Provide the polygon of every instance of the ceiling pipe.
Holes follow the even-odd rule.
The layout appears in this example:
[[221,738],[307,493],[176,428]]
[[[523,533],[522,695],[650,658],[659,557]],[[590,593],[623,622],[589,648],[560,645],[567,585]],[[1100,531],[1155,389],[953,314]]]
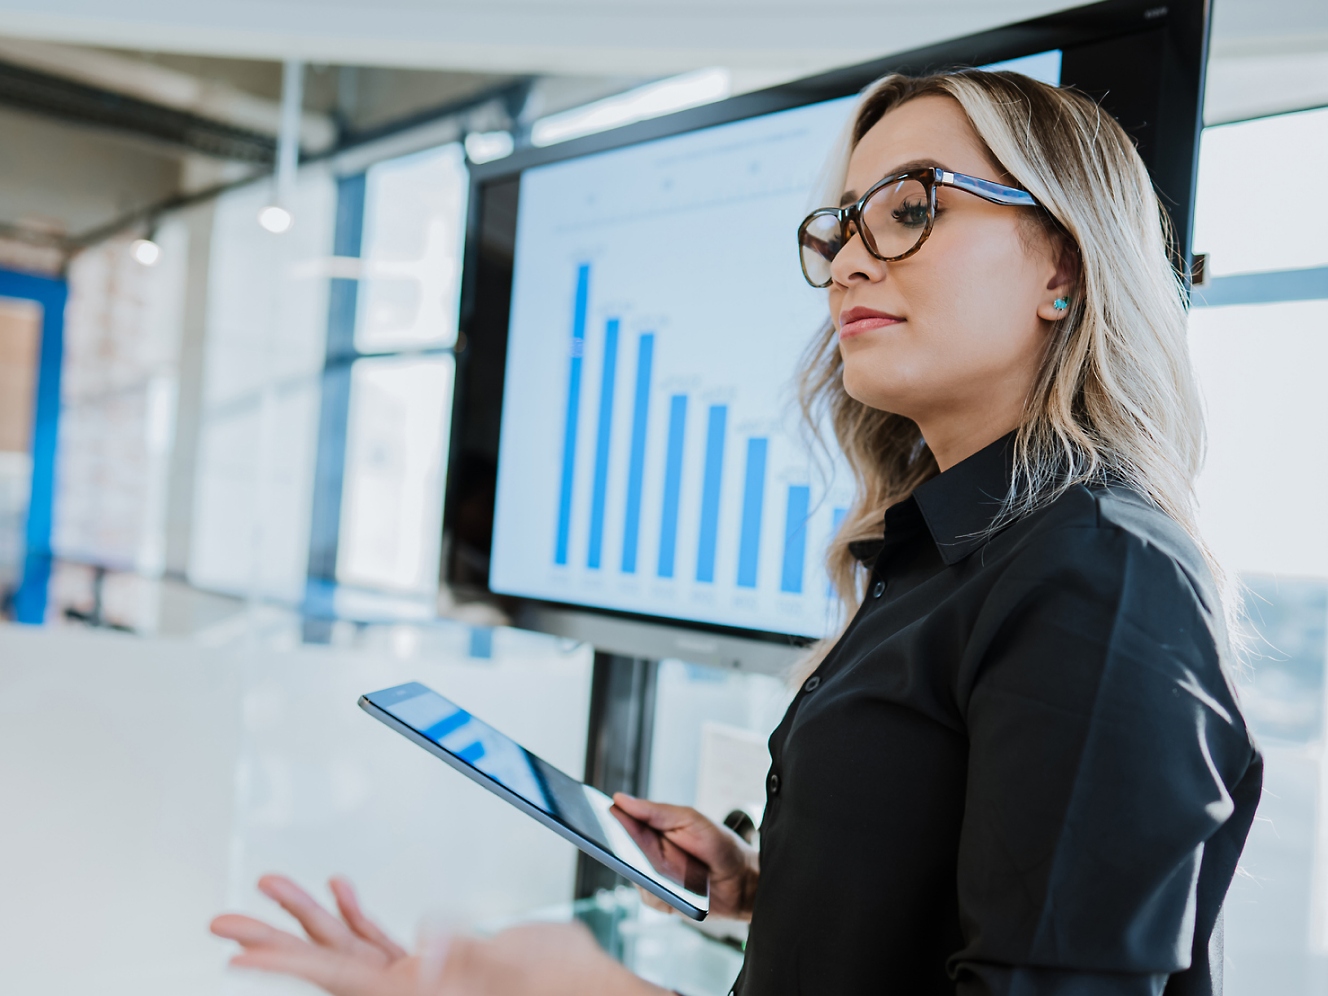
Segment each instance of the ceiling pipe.
[[[143,60],[98,50],[32,41],[0,38],[0,61],[47,73],[274,137],[281,129],[282,107],[278,102],[253,95],[227,83],[205,79]],[[337,140],[337,128],[329,115],[303,111],[299,118],[300,144],[307,153],[318,153],[329,149]]]

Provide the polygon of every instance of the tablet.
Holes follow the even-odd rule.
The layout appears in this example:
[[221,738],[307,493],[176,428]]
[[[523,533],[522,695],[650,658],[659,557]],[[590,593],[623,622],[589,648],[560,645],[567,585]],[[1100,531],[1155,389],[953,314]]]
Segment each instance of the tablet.
[[604,793],[573,778],[423,684],[410,683],[360,696],[359,704],[366,712],[577,846],[582,851],[693,919],[702,921],[708,913],[708,867],[655,830],[629,816]]

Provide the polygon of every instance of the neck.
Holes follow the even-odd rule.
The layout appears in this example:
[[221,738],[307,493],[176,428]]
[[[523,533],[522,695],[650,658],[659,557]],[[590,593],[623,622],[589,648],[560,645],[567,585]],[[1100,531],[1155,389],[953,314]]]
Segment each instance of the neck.
[[1019,424],[1019,419],[989,419],[985,418],[956,423],[952,420],[942,420],[937,423],[918,422],[919,429],[935,459],[940,471],[944,472],[1016,429]]

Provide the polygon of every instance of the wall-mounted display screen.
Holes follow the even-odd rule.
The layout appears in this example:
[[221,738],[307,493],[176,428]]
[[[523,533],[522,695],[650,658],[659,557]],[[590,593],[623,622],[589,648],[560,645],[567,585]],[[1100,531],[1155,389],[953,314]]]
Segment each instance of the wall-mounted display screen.
[[[810,288],[800,274],[794,233],[812,206],[821,172],[855,102],[845,97],[528,169],[520,179],[490,582],[497,592],[752,630],[820,638],[837,624],[837,605],[823,567],[825,550],[852,498],[852,478],[841,459],[813,444],[801,423],[795,384],[800,359],[827,317],[825,292]],[[1006,65],[1058,83],[1061,53],[1054,50]]]

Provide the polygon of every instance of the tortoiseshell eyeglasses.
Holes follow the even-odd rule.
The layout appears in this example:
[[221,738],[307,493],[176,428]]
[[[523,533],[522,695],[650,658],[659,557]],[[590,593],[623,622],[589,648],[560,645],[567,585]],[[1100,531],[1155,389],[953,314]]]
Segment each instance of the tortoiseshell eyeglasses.
[[931,166],[890,175],[873,185],[855,202],[840,208],[825,208],[812,212],[797,229],[803,275],[813,287],[824,288],[832,282],[831,263],[856,230],[869,253],[883,262],[899,261],[917,252],[932,232],[936,214],[936,192],[938,186],[950,186],[1000,205],[1038,207],[1040,203],[1025,190]]

